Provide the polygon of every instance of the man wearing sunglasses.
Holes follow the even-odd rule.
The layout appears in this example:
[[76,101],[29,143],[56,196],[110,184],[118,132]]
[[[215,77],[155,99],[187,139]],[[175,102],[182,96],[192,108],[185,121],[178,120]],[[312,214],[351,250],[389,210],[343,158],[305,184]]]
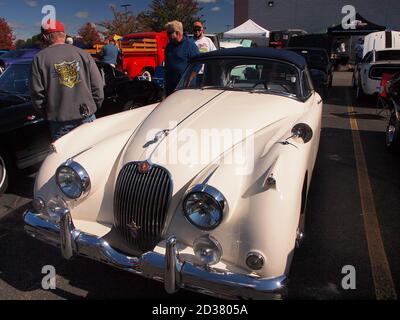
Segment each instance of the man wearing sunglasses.
[[167,23],[165,27],[169,40],[169,42],[165,50],[165,80],[166,96],[172,94],[180,80],[191,58],[199,54],[198,48],[192,40],[187,35],[183,33],[183,26],[181,22],[177,21],[172,21]]
[[203,53],[211,51],[217,50],[212,40],[204,35],[204,30],[202,22],[199,21],[195,21],[193,25],[193,31],[194,39],[196,44],[199,49],[200,53]]

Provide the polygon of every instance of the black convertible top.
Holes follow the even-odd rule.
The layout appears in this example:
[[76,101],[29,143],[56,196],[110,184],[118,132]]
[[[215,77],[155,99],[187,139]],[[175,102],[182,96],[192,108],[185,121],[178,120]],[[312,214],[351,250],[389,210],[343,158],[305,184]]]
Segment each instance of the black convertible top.
[[279,49],[269,48],[234,48],[230,49],[223,49],[200,54],[192,59],[191,62],[194,62],[210,58],[247,58],[245,57],[254,58],[267,58],[271,59],[282,60],[293,64],[302,69],[306,68],[306,62],[304,58],[300,55],[294,52]]

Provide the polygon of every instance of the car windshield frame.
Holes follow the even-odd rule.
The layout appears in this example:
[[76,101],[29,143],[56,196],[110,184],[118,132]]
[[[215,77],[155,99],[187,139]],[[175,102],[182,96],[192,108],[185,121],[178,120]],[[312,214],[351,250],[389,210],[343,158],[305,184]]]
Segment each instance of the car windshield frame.
[[[212,89],[228,91],[233,91],[253,93],[261,93],[278,95],[288,97],[297,100],[304,100],[302,84],[302,72],[298,66],[287,61],[272,58],[256,57],[246,57],[223,56],[219,57],[211,57],[192,61],[186,69],[177,87],[177,90],[197,89],[206,90]],[[207,77],[201,73],[206,71],[209,64],[209,70],[217,70],[210,67],[213,65],[220,68],[221,75],[217,81],[224,82],[219,85],[215,84],[209,85],[204,79]],[[287,68],[292,78],[282,72],[267,73],[262,72],[266,66],[278,68]],[[268,79],[261,77],[264,75],[275,75],[278,73],[282,76],[278,84],[278,79]],[[231,73],[236,67],[238,70],[238,76]],[[290,90],[286,89],[289,84],[295,87]],[[248,72],[253,71],[249,74],[255,76],[249,80]],[[202,74],[201,83],[199,83],[198,76]],[[277,90],[277,86],[285,89],[283,90]],[[259,79],[255,79],[257,70]],[[244,78],[240,78],[242,70]],[[198,78],[194,84],[194,77]],[[234,82],[235,77],[239,77]],[[281,82],[287,81],[286,84]],[[209,78],[213,78],[212,74]]]
[[[0,75],[0,92],[4,94],[11,94],[23,96],[30,96],[29,89],[29,82],[31,69],[31,65],[27,63],[16,63],[11,65]],[[16,81],[25,81],[24,89],[25,87],[26,89],[23,93],[22,90],[15,90]],[[22,71],[22,72],[26,71],[26,78],[15,79],[15,74]],[[21,70],[16,70],[18,68]]]

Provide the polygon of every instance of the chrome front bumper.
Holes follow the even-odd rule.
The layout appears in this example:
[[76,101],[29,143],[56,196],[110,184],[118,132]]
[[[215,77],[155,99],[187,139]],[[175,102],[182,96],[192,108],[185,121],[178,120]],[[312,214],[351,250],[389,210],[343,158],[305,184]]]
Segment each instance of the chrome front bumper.
[[183,288],[221,298],[230,299],[246,298],[255,299],[280,299],[284,293],[287,280],[286,276],[269,279],[261,279],[239,274],[214,269],[198,267],[187,261],[181,261],[176,247],[177,239],[172,236],[167,239],[165,256],[155,252],[148,252],[138,257],[130,257],[115,250],[104,240],[95,236],[76,230],[73,224],[70,213],[66,210],[61,218],[59,225],[45,220],[31,209],[24,212],[25,231],[31,236],[50,244],[60,247],[63,257],[69,259],[76,255],[93,259],[133,273],[138,274],[159,281],[163,281],[166,291],[171,294]]

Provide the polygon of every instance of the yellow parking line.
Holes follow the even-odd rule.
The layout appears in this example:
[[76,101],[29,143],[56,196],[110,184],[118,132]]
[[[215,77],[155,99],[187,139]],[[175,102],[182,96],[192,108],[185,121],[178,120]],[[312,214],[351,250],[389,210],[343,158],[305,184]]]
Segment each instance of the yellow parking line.
[[[350,121],[352,132],[354,151],[357,169],[359,187],[364,224],[373,278],[375,288],[376,300],[385,300],[392,299],[397,300],[396,292],[389,265],[385,251],[381,235],[378,218],[376,212],[372,189],[368,173],[367,165],[363,149],[357,121],[353,116],[350,116]],[[355,110],[353,106],[349,106],[348,111],[350,115],[355,115]],[[346,92],[348,99],[350,94]]]

